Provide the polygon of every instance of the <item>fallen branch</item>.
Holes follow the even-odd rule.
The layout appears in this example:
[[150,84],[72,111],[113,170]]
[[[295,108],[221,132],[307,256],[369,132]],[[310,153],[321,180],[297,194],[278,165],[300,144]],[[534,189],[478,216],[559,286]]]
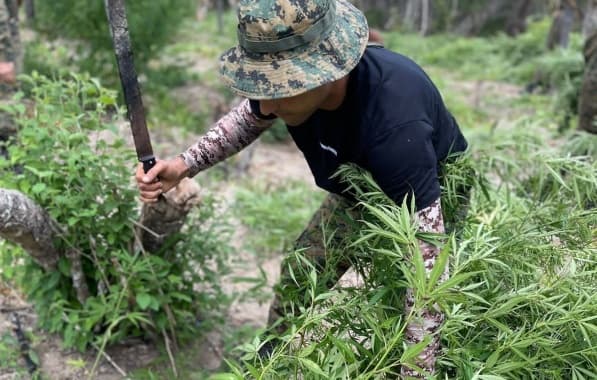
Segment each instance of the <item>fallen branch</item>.
[[127,374],[122,368],[118,366],[115,362],[106,352],[102,350],[94,343],[93,344],[93,348],[97,350],[99,354],[103,356],[116,370],[123,378],[128,379],[128,375]]
[[174,374],[174,378],[178,379],[178,374],[174,358],[170,347],[168,335],[164,329],[162,329],[162,333],[164,338],[166,349],[170,362]]
[[[63,233],[59,225],[48,215],[46,211],[25,195],[15,190],[0,189],[0,237],[20,246],[32,257],[34,261],[48,271],[55,270],[61,254],[55,247],[53,241]],[[65,253],[71,262],[71,274],[78,299],[83,305],[89,296],[89,292],[82,266],[80,253],[77,249],[71,248]]]
[[32,200],[23,194],[17,191],[4,189],[0,189],[0,237],[19,245],[28,252],[35,261],[47,271],[55,269],[60,256],[53,243],[57,231],[56,224],[44,210]]

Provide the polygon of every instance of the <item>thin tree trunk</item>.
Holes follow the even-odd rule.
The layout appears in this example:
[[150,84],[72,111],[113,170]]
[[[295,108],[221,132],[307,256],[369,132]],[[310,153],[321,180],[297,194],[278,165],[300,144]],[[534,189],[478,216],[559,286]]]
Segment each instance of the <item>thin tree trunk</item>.
[[420,8],[418,5],[418,0],[408,0],[403,20],[403,24],[409,29],[413,30],[418,23],[420,16]]
[[224,6],[223,1],[225,0],[216,0],[217,16],[218,33],[222,33],[223,31],[223,10]]
[[168,238],[179,232],[189,211],[200,202],[199,193],[199,186],[191,179],[185,178],[178,186],[162,196],[158,202],[153,204],[144,204],[142,211],[137,233],[145,250],[152,253],[157,252]]
[[55,224],[46,212],[32,200],[20,192],[11,190],[0,189],[0,237],[19,245],[25,249],[37,263],[46,270],[54,270],[60,256],[53,243],[53,240],[56,236],[56,231]]
[[574,8],[574,4],[568,0],[562,0],[554,14],[553,21],[548,35],[547,46],[550,51],[557,47],[567,48],[569,41],[569,36],[574,23],[575,14],[577,13],[577,9]]
[[448,31],[452,31],[454,26],[454,21],[458,18],[459,10],[459,1],[457,0],[452,0],[451,3],[450,13],[449,16],[447,28]]
[[35,18],[35,7],[34,0],[24,0],[25,11],[26,17],[28,23],[31,24],[34,22]]
[[67,251],[66,256],[69,260],[71,264],[71,274],[73,282],[73,286],[75,289],[79,302],[83,305],[89,297],[90,293],[87,284],[82,265],[81,256],[79,252],[73,249]]
[[391,4],[393,5],[389,5],[388,14],[388,15],[387,19],[383,25],[383,29],[386,30],[391,30],[393,29],[399,24],[400,16],[399,6],[396,4]]
[[507,22],[506,29],[506,33],[510,36],[515,36],[522,33],[526,30],[526,18],[530,9],[531,0],[522,0],[518,7],[513,7]]
[[420,33],[422,36],[426,36],[429,32],[430,14],[430,7],[429,0],[422,0],[421,9],[421,22]]
[[597,0],[588,0],[584,16],[582,28],[583,37],[588,38],[593,31],[597,29]]
[[[583,26],[586,37],[584,48],[585,67],[579,102],[579,129],[595,134],[597,134],[597,7],[594,0],[587,6],[587,12],[585,15],[585,24]],[[587,19],[593,20],[587,23]]]
[[205,18],[209,9],[209,0],[200,0],[198,3],[196,10],[196,19],[199,21],[203,21]]

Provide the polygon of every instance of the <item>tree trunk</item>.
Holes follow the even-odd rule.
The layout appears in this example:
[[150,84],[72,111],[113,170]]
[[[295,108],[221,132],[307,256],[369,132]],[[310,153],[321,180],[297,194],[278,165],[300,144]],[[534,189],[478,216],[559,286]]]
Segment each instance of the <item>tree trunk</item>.
[[388,15],[387,19],[383,25],[383,29],[386,30],[391,30],[395,28],[399,23],[400,19],[399,15],[400,15],[399,5],[397,4],[390,4],[388,11],[387,9]]
[[153,204],[144,204],[141,214],[140,224],[137,228],[137,234],[140,238],[141,244],[146,251],[154,253],[158,251],[167,239],[180,231],[187,215],[192,208],[200,202],[199,191],[199,186],[191,179],[185,178],[178,186],[162,196],[158,202]]
[[[32,200],[18,191],[4,189],[0,189],[0,237],[19,245],[32,257],[34,261],[47,271],[56,270],[57,263],[62,254],[55,248],[53,241],[58,237],[60,229],[56,222],[38,205]],[[65,254],[71,263],[71,274],[73,281],[73,285],[80,303],[84,304],[89,296],[89,292],[82,266],[80,253],[76,249],[71,249]]]
[[406,9],[404,14],[403,23],[407,28],[407,29],[414,30],[417,24],[418,26],[421,15],[420,10],[421,12],[421,8],[419,5],[419,0],[408,0],[406,5]]
[[429,29],[431,15],[430,17],[430,7],[429,0],[422,0],[421,9],[421,20],[420,33],[423,37],[424,36],[428,35],[430,28]]
[[[512,7],[511,2],[507,0],[488,0],[486,6],[470,11],[466,11],[463,4],[459,11],[455,14],[453,22],[454,28],[452,31],[457,34],[464,35],[476,35],[486,27],[491,21],[507,19]],[[453,7],[452,10],[458,10],[458,3],[452,3]]]
[[54,246],[53,240],[56,236],[57,229],[55,224],[46,212],[33,201],[20,192],[11,190],[0,189],[0,237],[17,244],[23,247],[31,256],[36,262],[46,270],[51,270],[55,269],[60,255]]
[[[585,67],[579,102],[579,129],[595,134],[597,134],[597,22],[585,23],[586,40],[584,47]],[[585,15],[585,21],[589,18],[593,20],[597,20],[597,8],[592,0],[587,8],[587,12]],[[591,13],[589,16],[589,10]]]
[[224,3],[223,5],[224,0],[214,0],[216,1],[217,19],[218,31],[220,34],[223,33],[223,21]]
[[449,15],[447,25],[447,29],[448,31],[453,30],[454,26],[454,22],[457,18],[459,13],[459,1],[457,0],[451,0],[450,12]]
[[593,31],[597,29],[597,0],[588,0],[586,7],[583,21],[582,30],[583,36],[587,39]]
[[[85,303],[90,294],[82,266],[80,253],[74,246],[64,253],[57,250],[53,242],[59,235],[60,228],[40,206],[23,194],[17,191],[0,188],[0,237],[21,246],[33,259],[37,263],[47,271],[56,270],[58,260],[63,255],[67,257],[71,263],[71,273],[77,297],[81,304]],[[143,207],[138,235],[143,246],[148,252],[157,252],[168,238],[180,231],[187,215],[193,206],[199,203],[199,187],[195,182],[189,179],[185,179],[174,189],[164,195],[162,200],[153,205],[147,205]]]
[[562,0],[554,14],[553,21],[548,35],[547,44],[547,49],[552,50],[557,46],[564,48],[568,46],[570,32],[571,32],[574,22],[575,14],[578,10],[574,7],[574,3],[568,0]]
[[522,0],[518,6],[512,7],[512,9],[506,25],[506,32],[508,35],[513,37],[526,31],[526,18],[529,12],[531,4],[531,0]]
[[90,294],[89,291],[86,278],[84,272],[81,259],[81,254],[77,251],[73,249],[66,252],[66,256],[69,260],[71,264],[71,274],[73,282],[73,286],[76,292],[78,301],[83,305],[89,297]]
[[24,0],[25,11],[26,17],[28,23],[31,24],[34,22],[35,18],[35,7],[34,0]]

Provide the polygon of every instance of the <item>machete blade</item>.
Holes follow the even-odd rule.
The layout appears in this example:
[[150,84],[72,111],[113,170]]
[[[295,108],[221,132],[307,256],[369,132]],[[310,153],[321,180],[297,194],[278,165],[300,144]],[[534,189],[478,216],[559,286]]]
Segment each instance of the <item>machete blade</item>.
[[138,158],[143,164],[145,173],[155,165],[155,160],[146,121],[138,79],[133,60],[133,56],[124,0],[105,0],[105,6],[111,34],[114,46],[115,53],[129,119]]

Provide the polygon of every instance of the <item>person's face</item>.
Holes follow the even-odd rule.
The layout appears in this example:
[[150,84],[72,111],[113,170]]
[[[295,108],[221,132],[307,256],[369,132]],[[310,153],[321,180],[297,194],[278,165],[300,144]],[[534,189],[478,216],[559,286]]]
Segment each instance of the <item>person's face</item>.
[[303,123],[317,110],[324,104],[330,94],[331,88],[331,84],[326,84],[303,93],[292,97],[270,100],[260,100],[260,112],[265,115],[273,114],[279,117],[289,126],[295,126]]

